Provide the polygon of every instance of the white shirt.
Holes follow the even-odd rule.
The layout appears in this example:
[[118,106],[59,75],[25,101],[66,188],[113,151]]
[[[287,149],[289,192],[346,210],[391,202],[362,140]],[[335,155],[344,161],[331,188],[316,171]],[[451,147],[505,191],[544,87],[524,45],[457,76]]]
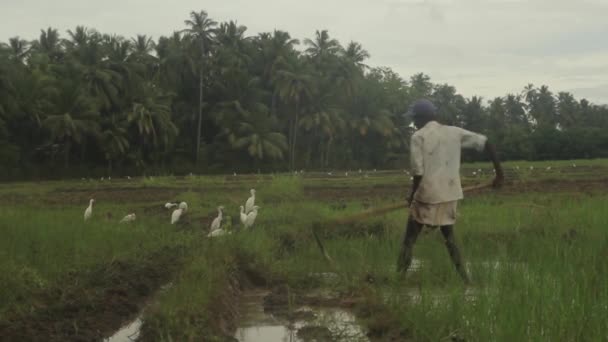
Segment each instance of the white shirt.
[[487,139],[484,135],[479,134],[454,126],[442,125],[435,121],[431,121],[414,133],[411,139],[411,167],[413,175],[422,176],[421,182],[414,196],[415,201],[432,204],[454,201],[463,198],[460,177],[461,148],[471,148],[480,151],[484,149]]

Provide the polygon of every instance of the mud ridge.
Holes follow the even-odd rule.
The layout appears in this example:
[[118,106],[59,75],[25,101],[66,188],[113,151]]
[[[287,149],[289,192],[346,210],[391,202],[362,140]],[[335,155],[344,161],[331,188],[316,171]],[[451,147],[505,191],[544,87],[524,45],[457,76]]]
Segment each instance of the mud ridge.
[[179,254],[176,249],[167,248],[134,262],[116,261],[95,267],[85,272],[66,275],[64,283],[41,293],[33,294],[35,305],[27,309],[14,309],[8,312],[5,319],[0,324],[0,336],[3,341],[83,341],[101,340],[120,328],[122,324],[135,316],[140,310],[150,296],[171,279],[179,265],[176,261]]

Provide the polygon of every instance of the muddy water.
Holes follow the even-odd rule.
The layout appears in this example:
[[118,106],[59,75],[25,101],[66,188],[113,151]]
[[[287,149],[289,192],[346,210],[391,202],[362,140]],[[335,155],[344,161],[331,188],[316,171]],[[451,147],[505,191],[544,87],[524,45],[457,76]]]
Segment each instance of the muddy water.
[[[111,336],[102,340],[105,342],[125,342],[136,341],[139,337],[140,332],[143,321],[143,317],[145,309],[151,305],[152,301],[149,301],[135,318],[124,325],[117,331]],[[174,283],[169,283],[160,287],[160,288],[157,294],[161,293],[172,287]]]
[[295,342],[318,341],[369,341],[363,328],[358,325],[353,314],[346,310],[339,308],[325,308],[304,306],[293,308],[274,308],[270,311],[264,309],[264,298],[270,292],[261,290],[255,290],[244,293],[241,308],[241,316],[240,324],[234,336],[239,342]]
[[135,341],[139,336],[141,326],[143,322],[139,315],[137,318],[123,327],[112,336],[104,340],[104,342],[124,342]]

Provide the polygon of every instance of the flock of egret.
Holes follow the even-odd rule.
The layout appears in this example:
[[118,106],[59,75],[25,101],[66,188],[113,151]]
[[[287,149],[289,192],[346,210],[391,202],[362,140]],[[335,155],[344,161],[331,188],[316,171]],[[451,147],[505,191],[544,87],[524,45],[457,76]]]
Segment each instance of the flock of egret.
[[[259,207],[255,205],[255,189],[250,189],[250,196],[246,201],[244,206],[240,206],[240,221],[244,228],[252,228],[258,214]],[[176,208],[171,215],[171,224],[177,223],[182,215],[189,210],[186,202],[176,203],[169,202],[164,205],[166,209]],[[224,207],[218,206],[218,214],[212,222],[208,236],[212,237],[222,235],[228,232],[221,228]],[[94,199],[90,199],[89,204],[84,213],[84,220],[87,221],[92,217]],[[135,213],[130,213],[120,220],[120,223],[126,223],[135,221],[136,217]],[[472,172],[473,176],[481,175],[483,171],[480,169]],[[550,172],[553,167],[549,166],[545,169]],[[529,166],[530,171],[534,171],[534,166]],[[571,166],[574,168],[578,167],[574,162]],[[333,175],[333,172],[328,172],[329,177]],[[514,169],[518,170],[521,168],[517,165]],[[345,171],[345,176],[348,177],[349,173]],[[359,169],[358,172],[361,174],[363,170]],[[404,173],[410,174],[406,169]],[[109,176],[106,180],[112,180]],[[128,175],[126,179],[131,179]],[[101,181],[105,180],[102,176]],[[374,168],[373,172],[377,172]],[[300,173],[304,173],[303,169]],[[294,174],[298,174],[297,170]],[[409,180],[413,180],[412,176]]]
[[[250,229],[254,224],[258,214],[259,206],[255,205],[255,189],[250,189],[250,196],[246,201],[244,206],[240,206],[240,219],[241,223],[245,229]],[[210,227],[210,231],[207,236],[210,237],[220,236],[229,233],[228,231],[222,228],[223,211],[224,207],[220,205],[217,209],[219,214],[213,220]],[[169,210],[175,208],[171,214],[171,224],[176,224],[184,213],[188,211],[188,206],[186,202],[174,203],[169,202],[164,205],[164,207]],[[86,221],[92,218],[94,199],[90,199],[89,204],[84,213],[84,220]],[[135,213],[130,213],[120,220],[120,223],[127,223],[135,221],[136,217]]]

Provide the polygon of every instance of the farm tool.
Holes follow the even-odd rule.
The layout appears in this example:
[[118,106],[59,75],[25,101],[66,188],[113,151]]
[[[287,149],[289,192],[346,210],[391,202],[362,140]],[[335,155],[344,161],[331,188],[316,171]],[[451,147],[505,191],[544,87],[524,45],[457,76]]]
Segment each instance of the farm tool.
[[[328,220],[324,222],[314,222],[312,228],[312,232],[318,247],[326,260],[332,265],[334,265],[333,260],[327,252],[319,236],[319,231],[324,227],[335,225],[343,225],[355,223],[372,217],[381,215],[401,209],[408,209],[408,203],[401,203],[368,210],[350,216]],[[488,184],[482,184],[464,188],[462,192],[469,192],[492,187],[492,183]]]

